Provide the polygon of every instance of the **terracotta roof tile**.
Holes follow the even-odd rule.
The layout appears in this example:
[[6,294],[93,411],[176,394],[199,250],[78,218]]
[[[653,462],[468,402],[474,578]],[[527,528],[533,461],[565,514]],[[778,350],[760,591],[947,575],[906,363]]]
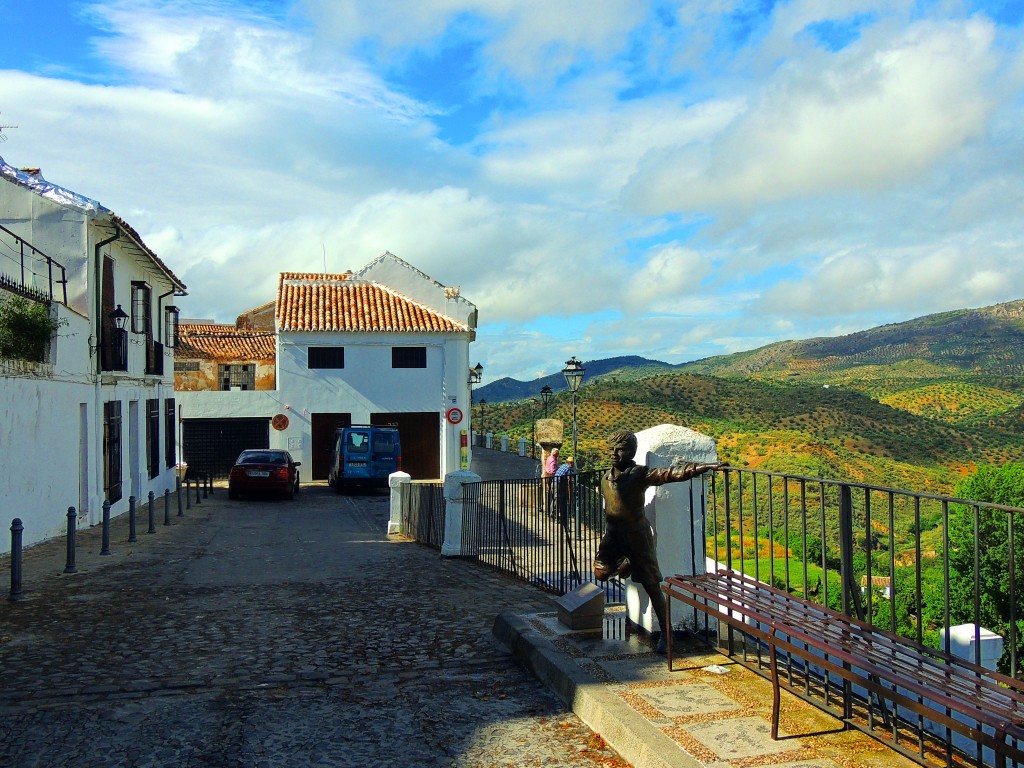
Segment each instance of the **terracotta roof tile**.
[[191,360],[200,359],[244,361],[273,360],[276,353],[275,334],[271,332],[239,330],[233,325],[201,324],[182,324],[178,328],[179,339],[174,358],[180,360]]
[[278,290],[277,309],[278,328],[282,331],[404,332],[464,332],[469,330],[468,326],[377,283],[349,279],[351,274],[281,273]]

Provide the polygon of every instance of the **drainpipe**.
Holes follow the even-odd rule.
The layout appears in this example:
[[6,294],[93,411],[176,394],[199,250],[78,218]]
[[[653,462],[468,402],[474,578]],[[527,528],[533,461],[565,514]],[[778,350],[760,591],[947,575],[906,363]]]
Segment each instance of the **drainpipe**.
[[103,340],[102,328],[103,320],[102,314],[103,264],[100,251],[105,246],[121,238],[120,228],[115,224],[115,230],[112,236],[97,243],[94,247],[94,273],[95,336],[97,348],[95,370],[94,405],[92,422],[95,427],[92,442],[94,447],[93,456],[97,458],[93,463],[96,493],[94,497],[90,491],[90,500],[88,511],[90,526],[96,523],[96,507],[100,504],[99,499],[103,492],[104,467],[103,456],[103,404],[101,388],[102,362],[102,353],[100,345]]

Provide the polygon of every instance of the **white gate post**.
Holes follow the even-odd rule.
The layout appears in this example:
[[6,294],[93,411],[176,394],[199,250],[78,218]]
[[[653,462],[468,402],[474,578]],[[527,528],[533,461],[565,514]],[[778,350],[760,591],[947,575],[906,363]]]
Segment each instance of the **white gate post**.
[[445,500],[445,522],[444,539],[441,549],[442,556],[455,557],[475,556],[475,549],[463,548],[462,535],[468,515],[472,512],[469,486],[481,482],[480,476],[468,470],[461,470],[446,474],[442,490]]

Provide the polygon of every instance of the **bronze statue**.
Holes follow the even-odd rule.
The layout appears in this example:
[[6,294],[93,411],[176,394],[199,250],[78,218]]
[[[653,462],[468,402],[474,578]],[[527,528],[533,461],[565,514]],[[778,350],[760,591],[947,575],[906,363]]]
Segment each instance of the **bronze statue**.
[[637,437],[629,430],[620,430],[609,437],[612,466],[601,479],[601,488],[605,503],[606,528],[593,565],[595,577],[602,582],[616,575],[622,578],[629,576],[644,587],[650,599],[661,630],[657,648],[659,653],[666,653],[666,632],[672,629],[666,626],[665,600],[660,588],[662,576],[658,563],[652,526],[644,514],[644,495],[647,488],[691,479],[708,471],[729,466],[723,462],[702,464],[690,462],[665,468],[652,468],[636,464]]

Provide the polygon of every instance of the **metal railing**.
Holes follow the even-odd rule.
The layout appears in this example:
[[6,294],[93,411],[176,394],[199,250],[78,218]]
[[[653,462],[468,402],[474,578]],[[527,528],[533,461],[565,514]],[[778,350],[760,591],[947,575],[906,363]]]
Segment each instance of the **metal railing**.
[[[467,509],[462,530],[461,552],[469,553],[479,563],[549,592],[562,595],[585,583],[596,582],[591,567],[605,526],[599,487],[600,471],[575,475],[563,480],[539,478],[487,481],[466,485],[463,502]],[[439,549],[443,543],[445,506],[441,484],[436,483],[411,483],[402,497],[403,530],[420,542]],[[617,602],[623,599],[621,581],[614,579],[603,585],[609,600]]]
[[731,468],[712,477],[709,491],[705,549],[708,567],[728,567],[805,599],[825,605],[917,642],[950,651],[949,626],[975,624],[974,663],[982,663],[982,627],[1005,638],[998,670],[1020,678],[1022,597],[1018,582],[1024,547],[1021,527],[1024,509],[870,485]]
[[0,224],[0,286],[12,292],[34,300],[67,304],[67,281],[65,268],[21,237]]
[[445,525],[445,505],[442,483],[414,481],[404,487],[402,497],[402,530],[418,542],[439,550],[443,544]]

